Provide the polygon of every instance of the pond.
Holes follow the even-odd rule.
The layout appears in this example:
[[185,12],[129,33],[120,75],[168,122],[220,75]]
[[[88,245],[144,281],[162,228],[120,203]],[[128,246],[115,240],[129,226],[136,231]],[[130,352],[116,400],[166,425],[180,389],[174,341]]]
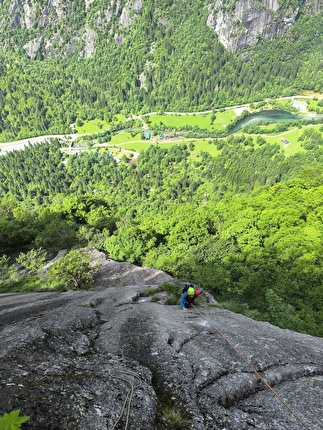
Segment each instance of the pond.
[[304,119],[304,116],[300,116],[292,114],[289,112],[281,110],[265,110],[267,111],[256,112],[258,113],[251,114],[242,119],[230,130],[230,134],[234,133],[242,129],[243,127],[259,123],[259,122],[266,123],[270,122],[289,121],[293,121],[297,120]]

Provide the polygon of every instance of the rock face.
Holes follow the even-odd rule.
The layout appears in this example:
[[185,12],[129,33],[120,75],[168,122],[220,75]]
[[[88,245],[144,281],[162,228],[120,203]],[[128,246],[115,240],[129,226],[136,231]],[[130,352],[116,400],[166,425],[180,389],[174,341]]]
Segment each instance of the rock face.
[[18,49],[12,39],[12,35],[18,30],[22,31],[28,41],[23,47],[30,58],[35,58],[40,51],[43,56],[53,55],[57,57],[75,53],[84,58],[90,58],[95,52],[95,44],[99,33],[113,34],[118,40],[118,32],[126,29],[133,24],[142,7],[142,2],[137,0],[124,2],[120,1],[102,2],[99,6],[92,0],[81,0],[77,2],[70,0],[49,0],[45,2],[37,0],[13,0],[9,2],[0,2],[0,38],[3,50]]
[[[100,261],[102,265],[93,291],[55,293],[5,294],[0,297],[0,399],[0,414],[18,408],[31,419],[22,428],[37,430],[102,430],[121,429],[146,430],[180,428],[199,430],[213,429],[240,430],[300,430],[306,428],[318,430],[323,428],[323,339],[279,329],[267,323],[256,322],[245,317],[203,303],[186,312],[180,311],[178,306],[168,306],[154,302],[138,293],[151,286],[173,281],[171,277],[163,272],[108,260],[100,253],[94,253],[95,262]],[[290,408],[292,412],[272,393],[239,355],[240,353],[273,388]],[[180,427],[172,424],[165,405],[175,410],[181,417]]]
[[270,40],[281,36],[289,30],[294,23],[301,11],[306,14],[313,14],[317,13],[323,9],[323,4],[321,0],[305,0],[302,7],[284,7],[284,2],[280,0],[255,0],[237,1],[217,0],[214,5],[209,6],[210,13],[206,24],[213,29],[217,34],[220,42],[224,45],[226,49],[233,52],[256,45],[260,38],[264,38]]
[[[78,1],[66,0],[49,0],[45,2],[37,0],[12,0],[0,3],[0,40],[3,50],[17,50],[18,41],[12,36],[19,30],[24,36],[24,49],[30,58],[35,58],[40,52],[42,56],[64,56],[75,53],[84,58],[89,58],[95,54],[97,40],[104,35],[112,35],[114,42],[118,45],[122,44],[126,33],[134,25],[145,4],[142,0],[112,0],[108,2],[95,2],[91,0]],[[204,8],[209,10],[208,21],[200,24],[210,26],[216,32],[221,43],[230,51],[235,51],[253,46],[258,42],[259,38],[265,38],[271,40],[284,34],[294,23],[300,14],[315,14],[323,10],[323,0],[309,0],[286,2],[279,0],[214,0],[205,2]],[[167,27],[170,19],[168,7],[173,2],[168,2],[155,8],[154,19],[163,25]]]

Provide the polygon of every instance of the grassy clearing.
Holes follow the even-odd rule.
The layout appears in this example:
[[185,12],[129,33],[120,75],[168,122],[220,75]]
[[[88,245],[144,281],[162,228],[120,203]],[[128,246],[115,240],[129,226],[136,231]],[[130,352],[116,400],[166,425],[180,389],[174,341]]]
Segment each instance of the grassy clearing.
[[[297,128],[280,134],[275,136],[269,136],[263,135],[267,142],[272,144],[277,143],[282,147],[286,156],[290,156],[296,153],[301,152],[306,152],[301,146],[301,142],[298,141],[298,139],[302,133],[302,130]],[[287,141],[290,143],[285,143],[282,141]]]
[[234,120],[237,116],[233,109],[231,109],[223,112],[219,112],[203,114],[173,114],[163,115],[153,114],[149,116],[150,124],[151,128],[157,128],[161,126],[181,128],[186,126],[197,127],[202,130],[214,131],[215,130],[223,130],[228,124]]
[[151,128],[157,128],[163,125],[170,127],[184,127],[187,125],[195,127],[202,129],[212,130],[212,126],[210,121],[211,119],[211,114],[195,115],[190,114],[178,115],[180,114],[164,115],[153,114],[149,116],[150,124]]
[[169,148],[175,145],[182,143],[182,141],[169,141],[157,143],[153,141],[142,141],[140,142],[134,142],[122,145],[122,148],[135,151],[140,152],[144,150],[153,145],[157,145],[163,148]]
[[150,147],[148,146],[155,145],[151,142],[147,142],[143,140],[139,141],[141,142],[135,142],[123,143],[119,145],[120,147],[121,148],[130,151],[140,152],[144,151]]
[[[164,148],[169,148],[175,145],[192,142],[195,145],[191,155],[192,160],[200,156],[201,151],[207,152],[214,157],[219,153],[211,139],[187,139],[180,136],[173,137],[167,132],[160,131],[156,136],[152,136],[150,140],[142,140],[144,128],[142,130],[122,131],[112,136],[111,141],[106,144],[100,145],[103,149],[116,152],[115,148],[122,148],[121,156],[126,151],[133,151],[139,153],[147,149],[152,145],[159,145]],[[198,114],[153,114],[143,117],[142,127],[146,127],[145,120],[150,124],[148,126],[150,130],[158,130],[159,127],[182,129],[186,126],[194,127],[203,130],[213,131],[225,129],[229,124],[237,118],[237,114],[234,108],[221,111]],[[300,128],[296,128],[279,134],[271,134],[272,124],[262,126],[262,133],[258,135],[253,135],[254,144],[257,148],[256,138],[259,136],[264,137],[268,143],[279,144],[287,156],[293,155],[299,152],[305,151],[301,146],[298,140],[306,127],[318,127],[314,125]],[[81,133],[93,133],[101,131],[108,128],[117,121],[124,121],[126,118],[122,115],[116,115],[110,125],[107,121],[94,120],[86,122],[78,131]],[[267,101],[266,109],[275,109],[290,110],[292,106],[291,99]],[[317,99],[312,98],[304,99],[295,97],[295,101],[306,102],[310,111],[317,113],[319,109],[323,109],[317,105],[323,95]],[[317,97],[314,93],[312,97]]]
[[[182,143],[193,144],[194,148],[191,152],[191,158],[195,159],[199,157],[201,152],[206,152],[215,158],[220,152],[212,142],[212,139],[185,139],[179,136],[177,141],[164,139],[164,140],[157,139],[158,143],[156,141],[154,137],[149,141],[141,140],[140,137],[141,137],[140,133],[134,136],[130,133],[122,132],[115,135],[110,142],[104,145],[104,149],[115,153],[117,148],[128,151],[133,151],[139,153],[147,149],[152,145],[158,145],[162,148],[168,148]],[[297,128],[275,135],[266,134],[266,127],[264,127],[263,133],[258,135],[251,135],[255,145],[257,148],[256,140],[258,136],[264,137],[267,142],[271,144],[279,144],[284,151],[286,156],[290,156],[300,152],[306,152],[298,140],[305,128],[310,128],[314,127],[318,128],[322,125],[310,125],[306,127]],[[282,141],[287,140],[289,143],[287,144]],[[246,136],[250,136],[248,133]]]
[[141,136],[141,132],[139,132],[135,134],[131,132],[121,132],[112,136],[111,140],[108,145],[117,145],[135,142],[140,142],[142,141]]
[[[219,152],[216,147],[211,140],[200,139],[189,140],[185,140],[184,139],[177,141],[160,141],[158,144],[159,147],[164,148],[169,148],[175,145],[183,143],[193,143],[194,148],[191,152],[191,158],[194,159],[198,158],[202,152],[206,152],[213,156],[218,156]],[[139,153],[143,151],[148,149],[152,145],[158,145],[151,141],[131,141],[133,142],[124,143],[117,145],[124,150],[133,151]]]
[[151,142],[143,141],[138,141],[140,142],[134,141],[133,142],[123,143],[122,143],[119,145],[121,149],[132,151],[139,152],[139,153],[143,151],[148,149],[152,144]]
[[310,97],[311,97],[315,98],[314,97],[322,99],[323,98],[323,94],[310,90],[301,90],[299,93],[299,95]]
[[101,131],[109,129],[111,126],[118,123],[126,120],[125,116],[121,114],[116,114],[118,115],[114,115],[113,119],[111,122],[105,121],[107,120],[96,119],[85,121],[83,125],[79,126],[77,126],[77,133],[79,134],[83,134],[98,133]]
[[[323,107],[318,105],[319,101],[320,102],[322,103],[322,99],[306,99],[307,106],[307,110],[315,114],[319,114],[322,115],[323,113]],[[299,99],[299,100],[304,102],[304,99]]]
[[222,112],[217,112],[216,114],[217,118],[215,122],[216,122],[225,126],[227,126],[229,122],[230,122],[236,119],[237,118],[237,114],[235,113],[234,109],[230,109]]
[[206,152],[210,154],[211,156],[216,157],[220,152],[212,142],[211,140],[206,140],[202,139],[204,140],[193,140],[192,143],[194,144],[194,148],[191,152],[191,156],[193,159],[199,157],[201,152]]
[[77,133],[81,134],[98,133],[109,128],[111,124],[106,121],[102,120],[95,119],[93,120],[87,121],[81,126],[77,126]]
[[[305,127],[299,128],[295,128],[291,130],[282,133],[274,136],[270,136],[265,134],[261,135],[266,139],[267,142],[272,144],[277,143],[282,147],[284,151],[286,156],[290,156],[294,154],[307,151],[301,146],[301,142],[298,139],[303,133],[305,129],[309,129],[314,127],[318,130],[322,125],[321,124],[317,125],[310,125]],[[287,144],[282,141],[286,139],[289,143]]]
[[272,108],[275,109],[287,110],[288,111],[292,108],[292,104],[290,99],[286,100],[275,100],[272,105]]

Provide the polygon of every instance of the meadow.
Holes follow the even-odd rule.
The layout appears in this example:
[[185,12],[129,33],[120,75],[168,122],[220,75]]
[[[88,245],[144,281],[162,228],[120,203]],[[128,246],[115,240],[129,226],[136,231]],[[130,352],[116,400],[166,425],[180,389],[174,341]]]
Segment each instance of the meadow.
[[222,131],[226,126],[234,120],[237,116],[233,109],[229,109],[224,111],[213,112],[197,114],[152,114],[147,117],[148,121],[147,121],[151,128],[155,129],[164,126],[171,128],[173,127],[180,128],[184,128],[185,126],[196,127],[202,130],[214,131],[218,130]]
[[96,119],[85,121],[80,124],[76,123],[75,125],[77,133],[80,134],[85,134],[98,133],[101,131],[109,129],[110,127],[119,122],[125,121],[126,117],[122,114],[117,114],[115,115],[114,115],[111,121],[104,120],[100,119]]
[[[182,137],[179,132],[187,127],[194,130],[220,131],[224,130],[227,126],[237,119],[237,113],[241,113],[244,107],[237,109],[222,109],[221,111],[190,114],[186,113],[158,113],[146,114],[139,118],[142,122],[142,129],[116,132],[111,137],[109,142],[93,145],[111,152],[119,157],[129,151],[140,153],[152,145],[159,145],[166,148],[182,143],[194,143],[193,157],[198,157],[201,151],[209,152],[213,157],[219,153],[211,138],[195,139]],[[280,145],[287,157],[300,152],[305,152],[299,139],[305,129],[314,127],[319,131],[320,125],[299,126],[283,132],[274,134],[270,132],[271,125],[263,125],[261,134],[251,135],[244,133],[243,129],[237,133],[252,137],[255,145],[258,136],[264,138],[268,143]],[[93,133],[108,129],[119,121],[125,121],[126,117],[120,114],[114,117],[111,123],[105,121],[95,120],[86,122],[78,130],[79,134]],[[273,109],[292,110],[291,98],[263,102],[263,109]],[[294,98],[295,102],[306,103],[309,112],[317,112],[321,109],[320,104],[321,100],[314,96],[311,98]],[[252,111],[256,106],[251,104],[248,110]],[[146,140],[146,132],[150,131],[150,137]],[[120,151],[115,150],[120,147]]]

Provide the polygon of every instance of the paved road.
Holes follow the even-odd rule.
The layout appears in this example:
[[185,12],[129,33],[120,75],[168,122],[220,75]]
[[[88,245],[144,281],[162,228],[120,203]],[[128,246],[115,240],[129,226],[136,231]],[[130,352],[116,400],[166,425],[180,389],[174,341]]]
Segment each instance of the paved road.
[[[45,142],[51,139],[56,138],[62,139],[68,142],[72,141],[85,134],[61,134],[57,135],[49,135],[34,137],[16,141],[4,143],[0,143],[0,155],[2,155],[9,151],[15,150],[19,150],[24,149],[27,145],[36,143],[41,142]],[[199,112],[163,112],[167,115],[189,115],[206,114],[214,112],[221,110],[222,109],[216,109]],[[313,99],[314,96],[291,96],[278,98],[275,100],[300,99]],[[236,109],[242,109],[250,107],[250,103],[242,105],[231,106],[224,108],[225,110]],[[153,114],[157,114],[159,112],[151,112],[142,115],[137,116],[136,118],[146,117]],[[323,99],[323,95],[316,95],[315,97],[319,99]]]
[[83,136],[80,134],[61,134],[57,135],[48,135],[29,138],[11,142],[0,143],[0,156],[10,151],[15,150],[21,150],[30,144],[35,144],[37,143],[50,141],[52,139],[56,138],[64,140],[67,142],[72,142],[78,137]]

